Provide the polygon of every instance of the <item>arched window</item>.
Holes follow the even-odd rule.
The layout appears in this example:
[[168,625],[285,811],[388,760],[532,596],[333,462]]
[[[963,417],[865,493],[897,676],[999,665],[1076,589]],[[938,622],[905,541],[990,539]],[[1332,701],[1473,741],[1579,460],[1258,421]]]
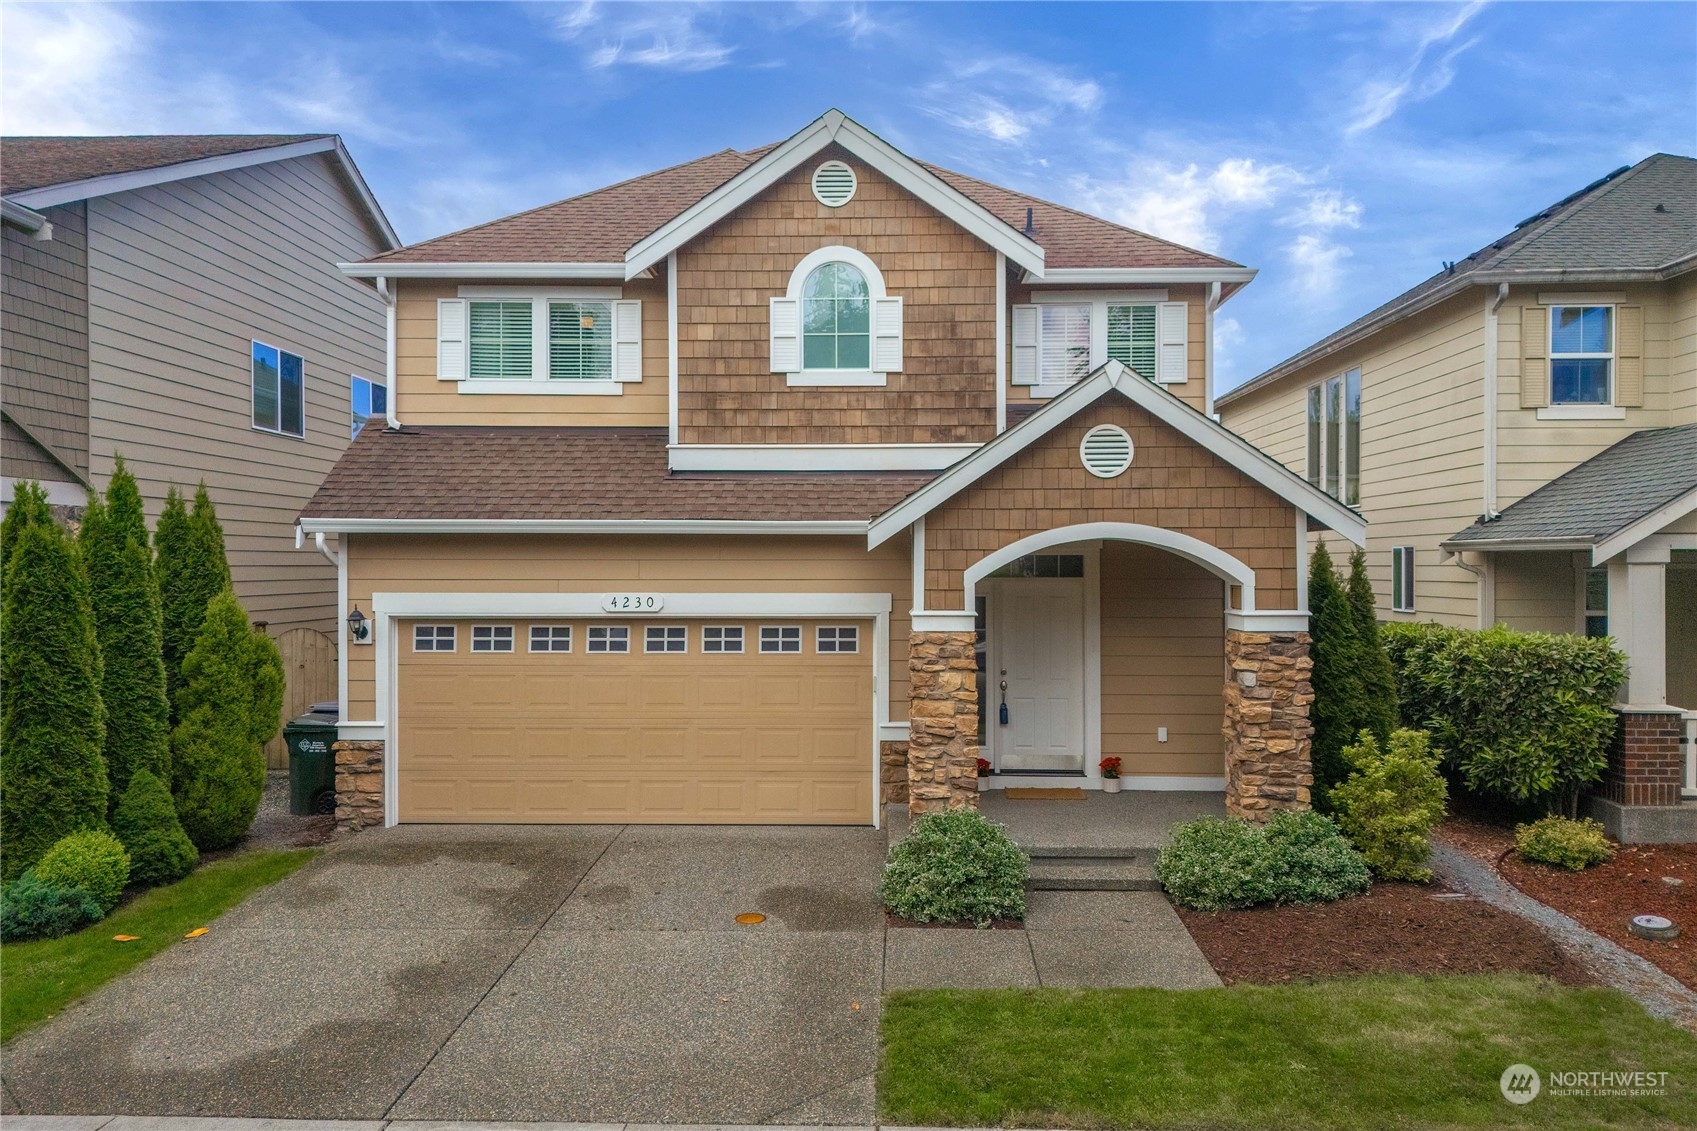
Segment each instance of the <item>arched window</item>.
[[870,370],[871,306],[866,277],[856,268],[847,262],[828,262],[809,273],[802,290],[803,344],[803,370]]

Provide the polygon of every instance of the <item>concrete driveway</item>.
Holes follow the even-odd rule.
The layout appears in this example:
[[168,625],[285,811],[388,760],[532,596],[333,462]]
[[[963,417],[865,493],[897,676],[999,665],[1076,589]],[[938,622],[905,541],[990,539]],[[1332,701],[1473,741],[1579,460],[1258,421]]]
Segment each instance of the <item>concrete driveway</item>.
[[[876,891],[886,840],[877,830],[800,828],[415,826],[362,833],[218,921],[209,935],[166,951],[5,1051],[6,1111],[294,1117],[719,1123],[872,1124],[884,931]],[[769,917],[754,927],[734,922],[746,910]]]

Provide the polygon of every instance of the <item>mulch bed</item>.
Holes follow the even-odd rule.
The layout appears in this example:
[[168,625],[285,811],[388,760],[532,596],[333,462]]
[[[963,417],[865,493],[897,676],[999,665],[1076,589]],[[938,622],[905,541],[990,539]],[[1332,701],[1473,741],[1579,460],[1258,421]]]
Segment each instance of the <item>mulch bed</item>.
[[[1524,862],[1513,854],[1513,833],[1511,828],[1466,818],[1452,818],[1437,833],[1456,846],[1491,863],[1498,873],[1519,889],[1644,958],[1689,987],[1697,989],[1697,845],[1619,845],[1612,861],[1577,872]],[[1670,942],[1653,942],[1630,935],[1626,925],[1633,916],[1651,913],[1669,918],[1682,928],[1682,937]],[[1661,877],[1682,879],[1681,885],[1665,884]]]
[[1594,984],[1594,979],[1564,955],[1538,927],[1477,900],[1433,898],[1445,889],[1406,883],[1380,883],[1366,895],[1329,904],[1266,908],[1208,913],[1177,909],[1182,921],[1224,982],[1278,983],[1345,976],[1392,973],[1438,975],[1518,972],[1545,976],[1570,985]]
[[[886,911],[886,926],[892,928],[979,929],[971,922],[935,922],[923,923],[907,919]],[[1025,925],[1022,920],[1012,919],[995,919],[987,929],[1000,930],[1022,930]]]

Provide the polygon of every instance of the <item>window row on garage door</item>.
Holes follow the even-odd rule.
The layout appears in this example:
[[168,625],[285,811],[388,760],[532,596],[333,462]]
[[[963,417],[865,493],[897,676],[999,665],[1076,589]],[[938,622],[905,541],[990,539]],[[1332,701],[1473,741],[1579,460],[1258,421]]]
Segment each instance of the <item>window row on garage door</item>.
[[[462,635],[470,653],[515,653],[520,636],[528,640],[529,653],[555,653],[624,654],[632,652],[639,638],[642,653],[679,654],[697,651],[705,654],[734,655],[752,651],[769,655],[792,655],[804,653],[804,626],[797,624],[763,624],[753,627],[742,624],[647,624],[636,627],[624,624],[577,624],[548,622],[520,626],[509,623],[472,623],[463,627],[456,623],[419,623],[412,626],[412,651],[416,652],[453,653],[460,651]],[[820,655],[858,654],[861,648],[859,624],[819,624],[811,626],[811,650]]]

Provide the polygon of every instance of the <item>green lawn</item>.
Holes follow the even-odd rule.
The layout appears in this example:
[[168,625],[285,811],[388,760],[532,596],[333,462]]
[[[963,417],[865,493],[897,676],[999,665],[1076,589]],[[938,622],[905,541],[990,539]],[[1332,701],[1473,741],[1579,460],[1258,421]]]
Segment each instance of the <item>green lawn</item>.
[[[208,924],[256,890],[284,878],[318,854],[316,849],[246,853],[206,864],[177,883],[148,891],[93,926],[63,938],[0,945],[0,1041],[10,1040],[17,1032],[46,1020],[72,1002],[125,973],[155,953],[181,941],[186,932]],[[137,936],[137,942],[120,943],[112,940],[118,933]]]
[[[1697,1127],[1697,1040],[1610,990],[1569,988],[1525,976],[1437,977],[1382,976],[1290,986],[1243,986],[1203,991],[1124,990],[942,991],[895,993],[885,1002],[879,1092],[882,1123],[924,1126],[1323,1129],[1528,1126],[1537,1127]],[[1551,1095],[1550,1071],[1666,1071],[1667,1096],[1605,1099]],[[1507,1104],[1499,1090],[1500,1074],[1519,1061],[1542,1072],[1546,1091],[1524,1107]]]

